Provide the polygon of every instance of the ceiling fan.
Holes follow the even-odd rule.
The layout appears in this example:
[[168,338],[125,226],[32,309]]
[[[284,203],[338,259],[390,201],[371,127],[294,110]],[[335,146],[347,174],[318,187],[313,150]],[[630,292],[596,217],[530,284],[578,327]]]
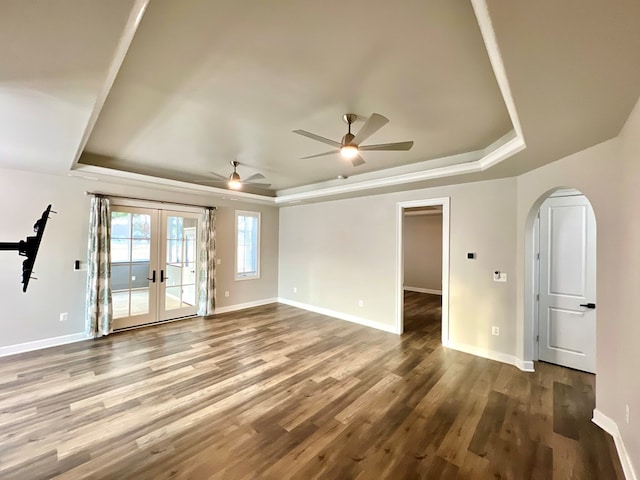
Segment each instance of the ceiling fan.
[[355,135],[351,133],[351,125],[357,120],[357,114],[348,113],[342,116],[344,121],[348,126],[348,131],[343,137],[340,143],[303,130],[294,130],[292,132],[335,147],[337,149],[328,152],[302,157],[306,159],[338,153],[340,153],[342,157],[351,161],[354,167],[361,165],[365,163],[364,159],[360,156],[360,152],[365,151],[406,151],[411,149],[414,142],[412,141],[371,145],[362,145],[360,144],[389,122],[387,118],[374,112]]
[[261,183],[257,183],[254,181],[265,179],[264,175],[257,173],[252,175],[244,180],[241,180],[240,176],[237,172],[237,167],[241,164],[236,160],[234,160],[229,163],[233,166],[233,172],[227,177],[214,172],[209,172],[217,178],[216,180],[205,181],[202,183],[212,183],[227,184],[232,189],[240,189],[242,185],[249,185],[264,188],[269,188],[272,184]]

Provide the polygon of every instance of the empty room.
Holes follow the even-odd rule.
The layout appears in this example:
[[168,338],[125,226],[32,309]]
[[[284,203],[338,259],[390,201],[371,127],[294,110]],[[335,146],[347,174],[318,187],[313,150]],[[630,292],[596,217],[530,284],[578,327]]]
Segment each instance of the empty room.
[[544,0],[538,2],[486,0],[365,1],[97,0],[1,0],[0,9],[0,478],[5,479],[514,479],[639,479],[640,467],[640,348],[640,329],[634,299],[640,289],[640,61],[640,1]]

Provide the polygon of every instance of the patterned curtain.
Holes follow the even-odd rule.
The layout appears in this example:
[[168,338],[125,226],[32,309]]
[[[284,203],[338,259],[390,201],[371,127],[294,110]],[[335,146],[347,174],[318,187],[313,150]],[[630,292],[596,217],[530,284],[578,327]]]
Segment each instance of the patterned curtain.
[[199,258],[200,265],[198,282],[199,296],[199,304],[198,315],[204,316],[213,314],[215,310],[215,300],[216,296],[215,283],[215,265],[216,261],[215,242],[215,208],[207,208],[204,212],[200,239]]
[[110,242],[111,216],[109,198],[94,196],[91,200],[88,251],[88,273],[86,302],[87,334],[95,338],[107,335],[113,331],[113,321],[111,285]]

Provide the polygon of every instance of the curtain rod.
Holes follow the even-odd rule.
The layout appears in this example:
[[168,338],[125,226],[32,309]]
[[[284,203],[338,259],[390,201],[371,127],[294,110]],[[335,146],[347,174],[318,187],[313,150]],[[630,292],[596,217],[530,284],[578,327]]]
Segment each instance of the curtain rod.
[[91,195],[100,197],[104,197],[117,198],[131,200],[149,202],[155,203],[172,205],[193,207],[202,208],[206,208],[216,210],[218,207],[207,206],[195,204],[168,201],[147,199],[145,198],[135,197],[120,195],[108,194],[97,192],[84,191],[84,195]]

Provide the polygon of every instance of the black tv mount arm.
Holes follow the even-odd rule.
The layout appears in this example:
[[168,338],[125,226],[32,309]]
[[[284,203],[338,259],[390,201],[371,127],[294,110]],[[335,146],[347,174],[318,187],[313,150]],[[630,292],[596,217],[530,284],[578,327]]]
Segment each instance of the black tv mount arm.
[[27,236],[26,239],[18,242],[0,242],[0,251],[17,250],[20,256],[25,256],[26,258],[23,262],[23,272],[22,276],[23,292],[26,292],[33,268],[38,251],[49,215],[57,212],[51,210],[51,205],[48,206],[34,225],[35,236]]

